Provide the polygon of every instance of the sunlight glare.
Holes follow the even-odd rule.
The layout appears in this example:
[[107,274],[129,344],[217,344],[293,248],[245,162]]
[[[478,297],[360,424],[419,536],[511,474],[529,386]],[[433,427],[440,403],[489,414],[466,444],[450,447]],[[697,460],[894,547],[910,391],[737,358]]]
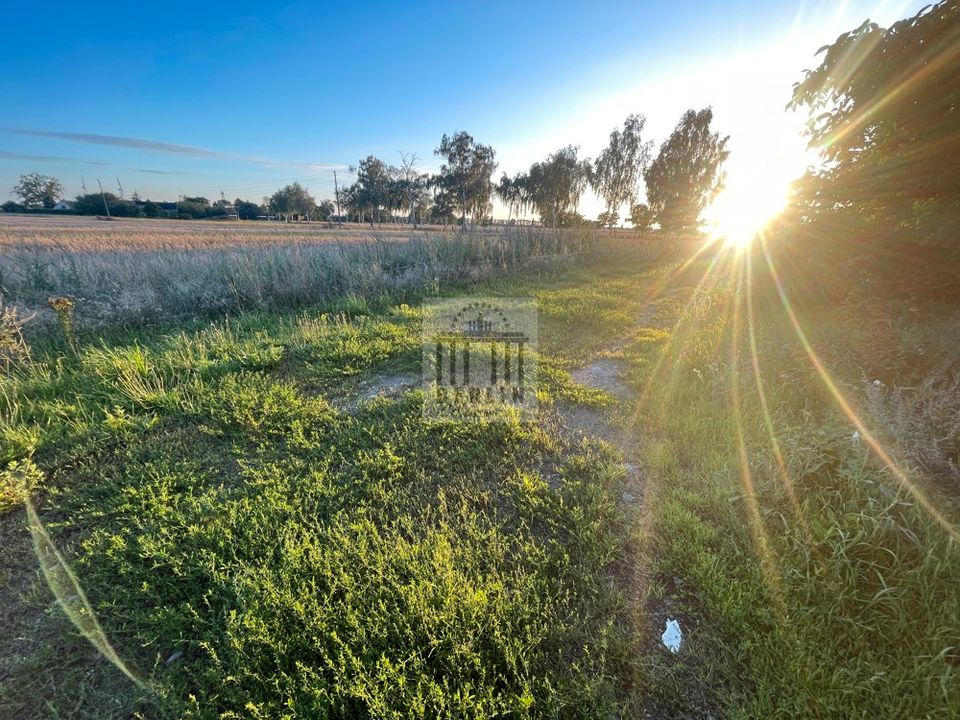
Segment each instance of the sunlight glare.
[[742,249],[749,245],[759,232],[765,229],[780,213],[787,205],[789,190],[789,181],[767,182],[766,178],[759,177],[754,180],[739,183],[724,190],[718,197],[708,212],[710,218],[708,225],[711,236],[716,239],[722,239],[727,246]]

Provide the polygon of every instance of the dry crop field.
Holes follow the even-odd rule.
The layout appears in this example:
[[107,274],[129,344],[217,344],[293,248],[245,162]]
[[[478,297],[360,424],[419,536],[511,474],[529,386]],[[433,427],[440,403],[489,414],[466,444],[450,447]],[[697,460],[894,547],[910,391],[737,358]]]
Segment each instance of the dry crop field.
[[324,223],[303,224],[126,219],[107,221],[76,217],[0,215],[0,298],[25,314],[36,313],[42,325],[46,303],[50,297],[71,297],[77,316],[100,326],[109,322],[217,314],[250,307],[292,307],[347,298],[375,301],[384,296],[435,294],[451,284],[488,278],[516,267],[561,267],[584,253],[624,245],[644,245],[653,256],[664,246],[623,233],[555,232],[536,227],[476,228],[464,232],[436,227],[424,229],[352,225],[340,229]]
[[[374,226],[346,223],[342,229],[326,222],[296,223],[265,221],[162,220],[135,218],[118,218],[108,221],[92,217],[74,216],[0,214],[0,247],[3,251],[33,248],[53,248],[75,252],[88,252],[110,250],[152,250],[159,249],[182,250],[217,249],[275,244],[319,244],[332,241],[369,240],[373,235],[393,239],[405,239],[415,232],[412,228],[401,228],[395,225]],[[419,227],[416,233],[441,230],[440,226]]]

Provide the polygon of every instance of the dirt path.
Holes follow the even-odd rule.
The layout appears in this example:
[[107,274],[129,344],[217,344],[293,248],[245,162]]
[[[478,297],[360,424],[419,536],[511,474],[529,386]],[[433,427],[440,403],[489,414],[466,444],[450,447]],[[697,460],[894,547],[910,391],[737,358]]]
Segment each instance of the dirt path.
[[[621,376],[627,368],[626,362],[613,357],[624,349],[629,341],[621,339],[601,349],[591,362],[572,371],[571,375],[578,384],[607,392],[616,399],[616,404],[610,409],[598,409],[581,405],[560,407],[561,421],[571,433],[597,437],[619,449],[623,456],[626,479],[621,501],[626,504],[642,502],[645,489],[645,482],[641,471],[639,438],[631,418],[638,398],[636,392],[624,382]],[[656,325],[657,310],[655,304],[649,302],[639,313],[635,324],[638,328]]]
[[[646,501],[648,479],[642,467],[643,436],[636,424],[636,405],[639,401],[638,393],[622,379],[629,362],[616,357],[627,347],[628,340],[620,340],[599,350],[590,362],[572,371],[571,375],[578,384],[607,392],[617,400],[612,406],[597,408],[581,405],[567,405],[558,407],[561,425],[572,435],[602,439],[618,449],[623,459],[625,479],[620,499],[621,508],[628,523],[637,527],[637,538],[648,519]],[[615,570],[626,591],[638,624],[638,640],[641,645],[640,652],[653,662],[670,664],[681,660],[662,645],[661,637],[666,621],[673,615],[669,598],[652,599],[644,592],[648,579],[640,544],[630,543]],[[668,705],[660,698],[644,694],[633,716],[653,720],[675,716]],[[648,303],[637,317],[636,328],[660,326],[656,306]],[[712,714],[705,712],[702,716],[712,718]]]

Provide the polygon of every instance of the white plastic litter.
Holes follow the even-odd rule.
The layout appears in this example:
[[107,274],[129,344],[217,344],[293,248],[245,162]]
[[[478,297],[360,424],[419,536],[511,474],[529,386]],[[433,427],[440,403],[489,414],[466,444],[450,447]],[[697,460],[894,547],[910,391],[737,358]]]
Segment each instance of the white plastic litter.
[[854,445],[859,445],[861,437],[859,431],[854,431],[854,432],[851,437],[851,443]]
[[667,619],[665,630],[662,635],[662,642],[668,649],[675,653],[679,651],[682,640],[682,633],[678,622],[673,619]]

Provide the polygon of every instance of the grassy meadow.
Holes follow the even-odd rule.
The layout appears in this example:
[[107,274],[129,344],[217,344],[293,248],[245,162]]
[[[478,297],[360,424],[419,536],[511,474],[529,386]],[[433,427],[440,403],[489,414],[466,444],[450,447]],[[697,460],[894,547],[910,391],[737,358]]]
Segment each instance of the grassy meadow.
[[[254,223],[235,237],[212,222],[188,236],[175,223],[44,226],[33,218],[0,229],[4,302],[35,319],[23,327],[31,352],[10,353],[0,378],[0,718],[675,717],[955,717],[960,714],[960,506],[960,403],[956,394],[960,319],[949,303],[798,302],[791,285],[774,282],[778,259],[759,247],[742,252],[611,236],[521,228],[460,234],[284,229],[268,236]],[[539,421],[479,423],[422,418],[419,299],[460,294],[537,297],[540,316]],[[627,392],[612,393],[576,380],[596,360],[610,363]],[[45,302],[49,295],[73,298],[75,335],[68,343]],[[685,642],[675,655],[659,642],[667,618],[679,619]],[[406,379],[395,392],[367,392],[383,379]],[[639,480],[630,478],[632,453],[639,457]]]

